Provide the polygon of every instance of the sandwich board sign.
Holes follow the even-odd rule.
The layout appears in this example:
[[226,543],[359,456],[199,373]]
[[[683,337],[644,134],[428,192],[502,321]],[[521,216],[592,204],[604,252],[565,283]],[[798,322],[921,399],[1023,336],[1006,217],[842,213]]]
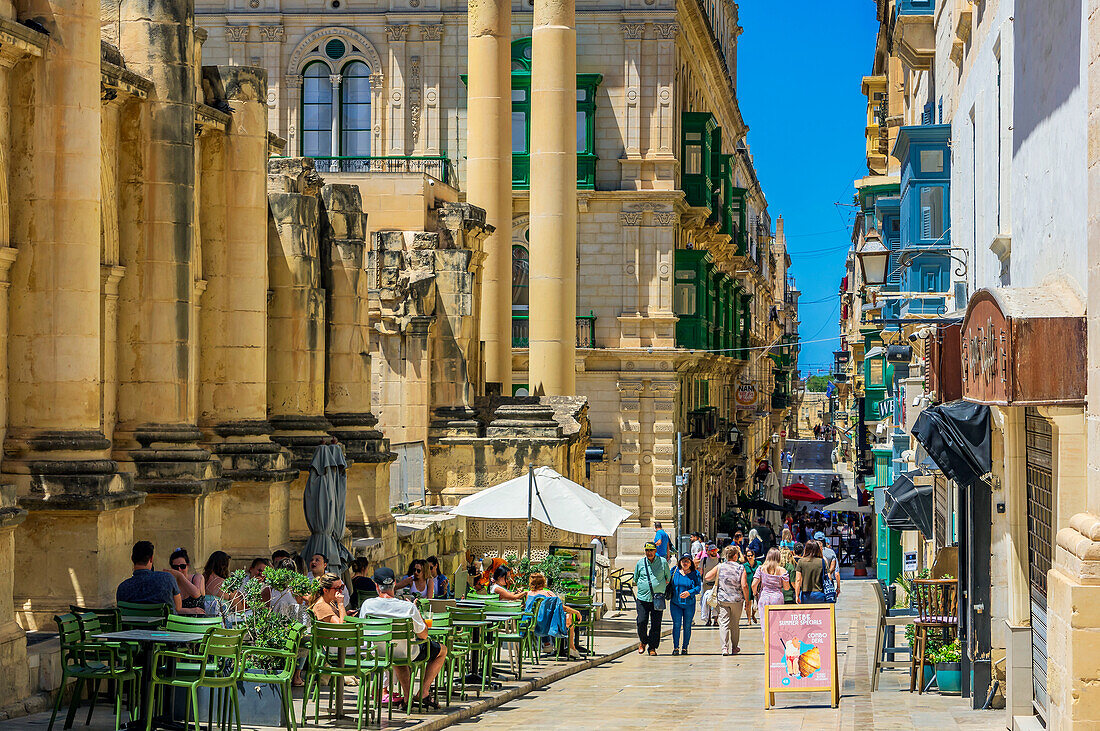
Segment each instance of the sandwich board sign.
[[833,707],[838,707],[840,698],[834,604],[785,604],[766,606],[764,611],[765,663],[767,675],[765,685],[765,710],[775,706],[775,694],[783,692],[830,692]]

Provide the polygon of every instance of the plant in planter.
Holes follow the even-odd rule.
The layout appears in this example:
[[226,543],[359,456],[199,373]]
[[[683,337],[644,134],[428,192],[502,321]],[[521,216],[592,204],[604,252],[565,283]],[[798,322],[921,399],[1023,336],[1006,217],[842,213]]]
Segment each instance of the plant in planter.
[[528,556],[520,558],[514,555],[509,555],[505,557],[508,566],[512,568],[516,579],[517,588],[526,588],[531,574],[538,572],[543,574],[546,578],[548,587],[555,589],[560,589],[561,575],[567,568],[567,559],[560,556],[549,555],[540,562],[532,562]]
[[957,638],[953,641],[942,645],[931,653],[931,659],[935,666],[937,685],[942,693],[959,693],[961,688],[961,672],[960,668],[961,654],[961,647],[960,642]]

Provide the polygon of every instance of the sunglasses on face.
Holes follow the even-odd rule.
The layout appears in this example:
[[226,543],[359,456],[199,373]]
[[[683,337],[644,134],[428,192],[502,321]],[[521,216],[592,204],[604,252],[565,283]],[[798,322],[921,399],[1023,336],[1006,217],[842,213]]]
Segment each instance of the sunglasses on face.
[[179,564],[175,564],[170,567],[174,569],[181,571],[185,570],[187,568],[187,564],[185,563],[181,563]]
[[335,590],[339,591],[343,590],[344,586],[342,583],[337,583],[332,586],[332,589]]

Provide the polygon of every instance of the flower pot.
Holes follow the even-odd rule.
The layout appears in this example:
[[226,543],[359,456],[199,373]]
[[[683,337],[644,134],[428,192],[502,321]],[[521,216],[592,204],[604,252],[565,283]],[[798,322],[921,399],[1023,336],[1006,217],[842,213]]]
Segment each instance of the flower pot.
[[960,693],[961,689],[961,671],[959,662],[936,663],[935,670],[937,684],[941,693],[956,694]]
[[[253,683],[238,683],[236,689],[242,725],[284,727],[283,707],[281,698],[282,688],[276,685]],[[175,688],[175,700],[173,712],[174,720],[182,721],[187,717],[189,698],[187,689]],[[207,717],[210,700],[210,690],[205,688],[199,688],[197,692],[200,718],[205,723]],[[213,715],[216,722],[218,710],[215,703]]]

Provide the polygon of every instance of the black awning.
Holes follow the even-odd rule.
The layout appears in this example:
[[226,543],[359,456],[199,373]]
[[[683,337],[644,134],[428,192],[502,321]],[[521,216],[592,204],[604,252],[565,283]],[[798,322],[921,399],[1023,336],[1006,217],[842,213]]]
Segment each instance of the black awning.
[[885,523],[888,527],[898,530],[918,530],[927,538],[931,538],[933,521],[932,486],[916,486],[908,474],[901,474],[886,491],[886,502],[883,513]]
[[927,408],[918,417],[911,433],[925,448],[931,458],[942,472],[961,486],[968,486],[977,482],[992,469],[991,459],[990,412],[988,406],[964,401],[955,402]]

